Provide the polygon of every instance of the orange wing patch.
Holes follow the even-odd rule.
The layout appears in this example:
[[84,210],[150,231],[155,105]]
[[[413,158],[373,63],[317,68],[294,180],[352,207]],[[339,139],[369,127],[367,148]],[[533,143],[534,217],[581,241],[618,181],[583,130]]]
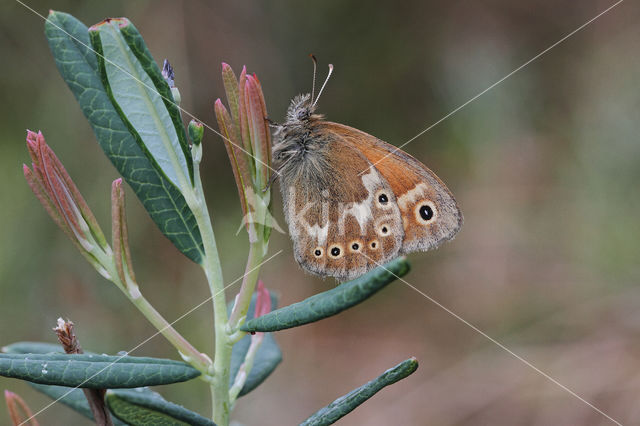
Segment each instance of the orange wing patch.
[[394,192],[401,215],[404,234],[401,252],[425,251],[438,246],[444,241],[452,239],[461,227],[463,219],[454,197],[442,181],[429,169],[410,155],[366,133],[352,127],[325,121],[326,131],[339,135],[346,142],[353,146],[367,158],[387,181]]

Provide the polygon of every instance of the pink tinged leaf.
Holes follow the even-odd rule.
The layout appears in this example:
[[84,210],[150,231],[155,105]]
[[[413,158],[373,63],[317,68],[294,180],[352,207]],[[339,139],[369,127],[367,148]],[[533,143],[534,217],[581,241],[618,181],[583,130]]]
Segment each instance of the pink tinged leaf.
[[229,107],[231,112],[231,116],[233,119],[233,125],[235,129],[235,133],[239,136],[241,134],[239,114],[239,98],[240,94],[237,77],[230,66],[223,62],[222,65],[222,77]]
[[120,178],[115,180],[117,181],[120,188],[121,199],[120,203],[121,229],[121,236],[122,246],[124,254],[125,266],[129,276],[131,280],[135,281],[136,280],[133,268],[132,260],[128,238],[128,224],[126,219],[125,202],[125,194],[124,189],[122,186],[122,179]]
[[127,274],[135,283],[135,277],[132,266],[132,261],[128,239],[128,230],[125,211],[125,200],[124,189],[122,186],[122,179],[120,178],[113,181],[112,186],[111,198],[112,208],[112,242],[117,271],[123,285],[127,286]]
[[45,182],[44,175],[41,167],[34,163],[32,163],[33,171],[35,179],[37,179],[45,189],[47,188],[44,182]]
[[63,218],[79,243],[88,251],[93,249],[87,238],[89,231],[92,237],[104,248],[108,246],[95,217],[59,159],[47,144],[41,132],[37,134],[30,132],[27,138],[28,144],[33,150],[39,168],[34,161],[34,173],[37,173],[52,202]]
[[269,170],[265,165],[268,161],[269,154],[267,136],[268,130],[266,126],[265,113],[262,106],[259,89],[254,76],[247,76],[245,86],[245,95],[246,109],[248,120],[250,137],[252,142],[253,153],[256,157],[256,169],[260,171],[260,176],[258,178],[261,187],[265,187],[269,177]]
[[44,138],[41,132],[36,133],[27,129],[27,136],[26,141],[29,154],[32,160],[32,165],[33,171],[36,176],[36,178],[44,184],[44,177],[42,169],[42,162],[40,157],[41,145],[45,143]]
[[84,198],[60,161],[51,148],[47,146],[53,164],[59,175],[68,189],[73,200],[84,220],[87,224],[91,233],[94,238],[103,249],[107,247],[106,239],[94,215],[90,209]]
[[27,135],[27,147],[30,155],[33,161],[33,171],[29,170],[27,166],[23,164],[23,172],[26,180],[32,190],[49,215],[54,221],[69,237],[80,250],[81,248],[70,225],[65,219],[57,202],[51,186],[45,176],[43,160],[43,153],[46,152],[46,144],[43,136],[41,132],[36,133],[28,130]]
[[4,393],[6,403],[8,408],[9,416],[13,425],[16,426],[26,424],[33,426],[38,426],[39,424],[33,415],[32,411],[22,398],[15,393],[5,390]]
[[[223,139],[224,144],[228,154],[237,187],[238,193],[240,198],[243,215],[247,215],[249,206],[247,202],[246,185],[251,181],[251,177],[248,166],[246,154],[236,147],[232,145],[228,140]],[[232,119],[220,99],[217,99],[214,108],[219,128],[222,134],[233,141],[237,140],[233,135],[234,131]]]
[[[73,234],[76,241],[87,251],[92,250],[93,246],[89,243],[84,234],[85,231],[80,221],[84,222],[78,208],[76,207],[69,191],[65,186],[62,178],[58,174],[52,163],[51,159],[47,154],[40,157],[43,161],[45,181],[49,189],[52,200]],[[85,223],[84,227],[88,228]]]
[[[261,280],[259,280],[257,286],[256,294],[257,293],[255,308],[254,313],[254,318],[257,318],[270,312],[271,310],[271,298],[269,292],[266,288]],[[257,351],[257,347],[262,341],[264,336],[264,332],[256,332],[251,335],[251,345],[248,354],[252,349]]]
[[23,172],[26,180],[29,186],[39,201],[56,224],[72,239],[72,234],[67,224],[62,217],[57,209],[57,206],[53,203],[41,182],[32,170],[31,172],[27,165],[23,165]]
[[222,103],[220,99],[217,99],[214,108],[220,129],[224,136],[223,140],[224,142],[232,152],[238,163],[239,170],[244,178],[245,182],[250,182],[250,176],[248,161],[249,157],[242,147],[242,143],[236,130],[236,123]]
[[39,132],[35,134],[29,130],[27,137],[27,146],[32,157],[33,162],[32,164],[34,173],[44,187],[52,199],[53,195],[51,188],[45,175],[45,171],[43,161],[43,153],[46,152],[46,144],[43,135]]
[[97,261],[93,256],[86,252],[84,248],[80,244],[72,230],[62,216],[56,204],[53,202],[41,181],[36,178],[34,173],[25,165],[23,165],[23,171],[28,184],[36,196],[56,225],[58,225],[69,238],[79,251],[95,266]]
[[[76,219],[80,218],[86,232],[88,232],[88,227],[73,197],[67,184],[68,181],[79,195],[77,189],[53,152],[47,145],[41,132],[36,133],[29,131],[27,135],[27,146],[33,161],[33,170],[29,170],[27,166],[23,164],[23,171],[28,184],[38,199],[52,219],[67,235],[82,254],[98,271],[102,276],[109,277],[108,273],[93,255],[89,252],[94,246],[87,241],[80,225]],[[90,212],[80,195],[81,203],[85,205],[85,210]]]
[[120,203],[122,202],[121,191],[121,186],[118,182],[118,180],[114,180],[112,184],[111,199],[112,232],[112,245],[114,254],[114,258],[118,275],[122,284],[126,286],[126,277],[124,272],[122,242],[122,220]]
[[79,226],[76,220],[75,215],[71,215],[71,208],[64,203],[69,198],[68,191],[63,190],[64,185],[63,180],[59,178],[54,159],[58,159],[46,143],[41,133],[38,133],[36,143],[36,150],[37,160],[40,167],[39,172],[42,179],[42,183],[55,206],[72,230],[75,228],[75,232],[79,231]]
[[267,156],[268,160],[267,163],[270,167],[272,163],[271,160],[271,149],[272,147],[271,134],[268,121],[267,122],[268,115],[266,107],[266,104],[260,81],[259,81],[258,77],[254,74],[255,79],[257,84],[258,92],[261,103],[264,120],[263,123],[265,127],[266,137],[267,141],[266,145],[267,145]]
[[[243,147],[251,157],[253,154],[249,129],[248,117],[246,113],[246,98],[244,89],[247,77],[246,72],[246,66],[244,66],[240,76],[238,85],[239,89],[239,113],[240,135],[242,139]],[[250,161],[252,174],[255,174],[255,169],[253,161]]]
[[262,281],[263,280],[259,280],[257,286],[257,295],[254,318],[259,317],[268,313],[271,311],[271,300],[270,293],[264,285]]
[[34,163],[34,167],[39,164],[38,155],[37,156],[38,150],[38,145],[37,138],[39,134],[42,138],[41,132],[36,133],[27,129],[27,136],[26,140],[27,146],[28,151],[33,163]]

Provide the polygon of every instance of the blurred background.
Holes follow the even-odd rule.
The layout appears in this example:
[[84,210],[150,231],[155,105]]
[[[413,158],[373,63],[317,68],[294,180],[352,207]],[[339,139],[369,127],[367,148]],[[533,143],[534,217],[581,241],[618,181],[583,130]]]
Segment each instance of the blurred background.
[[[433,169],[456,195],[466,219],[459,236],[436,251],[409,256],[414,267],[406,280],[622,423],[639,425],[640,413],[640,191],[640,91],[640,5],[628,0],[409,144],[405,149]],[[318,106],[331,120],[355,126],[395,145],[402,144],[614,3],[610,0],[456,1],[359,2],[330,0],[309,2],[129,1],[91,2],[26,0],[27,4],[46,17],[49,9],[69,12],[89,26],[107,17],[126,16],[139,28],[156,60],[171,59],[185,109],[216,128],[212,102],[223,95],[219,63],[228,61],[238,73],[244,63],[261,78],[270,117],[280,121],[292,96],[311,89],[312,65],[307,55],[314,52],[320,61],[319,78],[324,79],[327,62],[335,64],[335,72]],[[416,374],[384,390],[341,421],[341,425],[545,425],[612,424],[600,414],[401,282],[395,282],[365,303],[336,317],[276,334],[285,360],[260,388],[239,401],[232,417],[241,425],[294,425],[322,406],[412,355],[421,362]],[[109,189],[117,173],[103,154],[72,95],[58,73],[43,34],[43,20],[14,0],[0,4],[1,103],[0,111],[0,345],[22,340],[56,341],[51,329],[60,315],[74,320],[82,347],[111,354],[132,348],[155,331],[114,286],[99,277],[45,213],[23,180],[21,164],[28,161],[24,129],[42,130],[89,202],[105,230],[109,229]],[[163,238],[130,190],[127,207],[136,272],[143,291],[168,320],[174,320],[209,295],[202,272]],[[246,233],[235,235],[242,217],[233,179],[221,138],[206,131],[203,173],[227,281],[242,276],[247,252]],[[273,233],[270,251],[285,250],[262,268],[261,277],[286,305],[332,287],[335,282],[306,275],[293,260],[289,236]],[[157,388],[167,398],[207,415],[210,411],[209,390],[202,381]],[[202,350],[212,351],[212,316],[207,304],[178,323],[176,327]],[[54,405],[38,418],[45,425],[90,424],[64,406]],[[49,401],[20,381],[1,378],[0,387],[19,393],[36,412]],[[174,350],[158,336],[133,354],[177,358]],[[275,217],[284,225],[280,197],[275,196]],[[0,424],[8,423],[4,401],[0,406]]]

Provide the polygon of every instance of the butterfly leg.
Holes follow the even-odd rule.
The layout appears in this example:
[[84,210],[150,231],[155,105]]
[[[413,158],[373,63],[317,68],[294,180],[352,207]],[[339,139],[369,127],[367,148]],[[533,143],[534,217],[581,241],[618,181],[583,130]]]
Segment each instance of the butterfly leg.
[[272,173],[269,180],[266,185],[262,190],[263,193],[265,193],[272,185],[275,182],[279,175],[279,172],[280,168],[273,173]]
[[270,117],[265,117],[265,121],[267,121],[268,122],[270,127],[275,127],[273,128],[281,127],[281,125],[275,121],[269,118]]

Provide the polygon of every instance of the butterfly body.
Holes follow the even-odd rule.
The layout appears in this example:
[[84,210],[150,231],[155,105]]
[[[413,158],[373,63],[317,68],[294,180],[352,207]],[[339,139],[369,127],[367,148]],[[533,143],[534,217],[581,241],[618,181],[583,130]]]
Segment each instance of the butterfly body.
[[323,276],[332,276],[340,280],[352,279],[402,254],[434,248],[444,241],[453,238],[462,224],[462,215],[452,195],[443,183],[427,168],[408,154],[366,133],[344,125],[325,121],[323,116],[316,114],[310,95],[300,95],[292,100],[285,123],[278,126],[274,136],[273,159],[278,171],[286,219],[294,246],[295,259],[308,271]]

